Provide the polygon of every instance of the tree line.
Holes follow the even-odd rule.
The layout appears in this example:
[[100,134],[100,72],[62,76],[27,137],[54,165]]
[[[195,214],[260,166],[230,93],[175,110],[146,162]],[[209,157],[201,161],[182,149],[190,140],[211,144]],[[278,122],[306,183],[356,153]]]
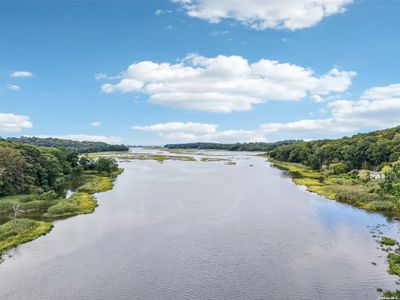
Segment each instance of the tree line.
[[396,162],[400,159],[400,126],[395,128],[354,135],[354,136],[331,140],[318,140],[306,142],[299,142],[288,145],[283,145],[275,148],[268,154],[273,158],[278,160],[287,162],[300,163],[310,167],[315,170],[320,170],[328,166],[333,165],[344,172],[348,172],[354,169],[367,169],[380,171],[385,165]]
[[300,142],[295,140],[285,140],[287,141],[282,141],[271,143],[256,142],[252,143],[236,143],[232,144],[216,143],[206,143],[202,142],[196,143],[172,144],[168,144],[163,147],[170,149],[204,149],[215,150],[238,151],[253,151],[268,152],[280,146],[285,145],[289,145]]
[[106,152],[109,151],[127,151],[130,149],[124,145],[114,145],[101,142],[81,141],[83,142],[63,139],[53,138],[24,137],[23,136],[18,138],[9,138],[8,140],[13,142],[17,142],[25,144],[29,144],[34,146],[51,147],[61,147],[80,153]]
[[85,170],[95,170],[99,172],[110,172],[115,171],[118,167],[116,161],[110,158],[100,158],[96,160],[84,157],[79,157],[79,152],[63,147],[58,148],[35,146],[7,140],[0,140],[0,196],[20,194],[40,194],[51,191],[54,191],[67,180],[73,177],[81,176]]

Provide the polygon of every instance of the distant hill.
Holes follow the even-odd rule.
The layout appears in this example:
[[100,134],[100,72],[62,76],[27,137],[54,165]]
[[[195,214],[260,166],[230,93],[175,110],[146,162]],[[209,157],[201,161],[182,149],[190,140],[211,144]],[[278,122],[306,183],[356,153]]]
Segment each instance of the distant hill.
[[130,149],[127,146],[123,145],[113,145],[102,142],[96,142],[84,141],[82,142],[62,139],[54,138],[49,138],[27,137],[21,137],[19,138],[8,138],[9,141],[22,143],[36,146],[51,147],[62,147],[72,151],[75,151],[81,153],[101,152],[114,151],[126,151]]
[[320,169],[324,166],[328,166],[332,164],[342,163],[347,171],[354,169],[374,169],[379,170],[387,163],[391,163],[400,160],[400,126],[393,128],[354,135],[351,137],[344,137],[339,139],[329,140],[319,140],[297,143],[289,145],[284,145],[277,147],[270,152],[271,157],[280,161],[299,163],[309,166],[316,170]]
[[215,143],[206,143],[202,142],[196,143],[172,144],[168,144],[163,147],[171,149],[207,149],[216,150],[239,151],[255,151],[268,152],[274,149],[279,146],[286,145],[302,142],[298,140],[287,140],[283,141],[271,143],[264,143],[260,142],[254,143],[237,143],[233,144]]

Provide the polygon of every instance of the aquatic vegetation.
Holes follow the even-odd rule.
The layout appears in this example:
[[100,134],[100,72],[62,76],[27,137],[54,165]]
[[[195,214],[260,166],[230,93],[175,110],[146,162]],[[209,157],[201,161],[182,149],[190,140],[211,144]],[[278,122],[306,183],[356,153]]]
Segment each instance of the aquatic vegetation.
[[380,242],[380,244],[389,246],[393,246],[397,244],[396,240],[393,239],[389,237],[384,236],[384,238],[383,236]]
[[126,155],[126,159],[133,160],[154,160],[161,163],[168,160],[192,161],[196,161],[195,157],[183,155],[174,155],[154,154],[132,153],[131,155],[127,156]]
[[52,229],[53,225],[49,223],[27,219],[22,218],[9,221],[7,223],[0,225],[0,258],[5,251],[11,248],[15,247],[19,245],[33,240],[39,237],[48,233]]
[[391,273],[400,276],[400,255],[398,254],[393,253],[389,253],[388,255],[389,271]]
[[97,205],[97,201],[95,200],[94,196],[88,193],[79,192],[72,195],[69,199],[65,199],[61,201],[55,205],[50,207],[47,214],[52,217],[61,217],[72,216],[80,214],[87,214],[93,212]]
[[172,149],[167,148],[163,149],[163,150],[173,154],[191,154],[199,150],[197,149]]
[[113,185],[112,180],[112,178],[108,177],[91,175],[87,175],[87,178],[85,183],[77,189],[77,192],[95,193],[100,192],[106,191],[111,189]]
[[395,290],[397,291],[386,291],[383,293],[383,297],[386,297],[381,299],[400,299],[400,290]]
[[226,161],[230,161],[229,159],[216,157],[204,157],[200,159],[202,160],[200,161],[205,162],[213,162]]

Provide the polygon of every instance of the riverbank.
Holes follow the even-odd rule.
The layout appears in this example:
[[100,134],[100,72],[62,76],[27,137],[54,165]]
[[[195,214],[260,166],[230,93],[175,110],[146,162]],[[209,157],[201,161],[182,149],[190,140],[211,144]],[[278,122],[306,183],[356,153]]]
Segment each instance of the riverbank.
[[372,179],[368,180],[364,180],[354,177],[349,174],[333,175],[328,175],[314,170],[301,164],[284,162],[268,159],[274,166],[288,172],[295,184],[305,186],[308,191],[324,196],[329,199],[350,204],[357,207],[371,211],[379,212],[392,217],[400,217],[400,209],[398,205],[397,200],[393,195],[376,192],[379,190],[379,180]]
[[52,221],[82,214],[88,214],[93,212],[97,206],[97,201],[93,194],[106,191],[112,189],[115,178],[124,171],[119,169],[111,173],[88,171],[82,176],[81,185],[74,190],[76,191],[70,198],[59,198],[54,193],[50,193],[43,195],[34,195],[36,194],[8,196],[0,199],[0,219],[8,219],[5,223],[0,225],[0,262],[2,256],[6,251],[19,245],[33,240],[50,232],[53,227]]

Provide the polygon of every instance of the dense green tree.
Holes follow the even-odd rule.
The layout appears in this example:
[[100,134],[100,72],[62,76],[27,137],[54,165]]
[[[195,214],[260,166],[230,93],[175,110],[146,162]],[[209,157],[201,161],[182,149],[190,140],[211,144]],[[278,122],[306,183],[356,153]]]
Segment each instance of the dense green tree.
[[24,192],[28,190],[31,179],[26,172],[28,166],[26,161],[20,152],[16,149],[9,147],[0,147],[0,195],[12,195],[12,194]]
[[86,156],[81,156],[79,159],[79,165],[81,165],[82,166],[84,170],[94,170],[95,168],[95,164],[94,160]]
[[168,144],[163,147],[171,149],[207,149],[216,150],[239,151],[256,151],[267,152],[279,146],[286,145],[301,142],[299,141],[287,140],[289,141],[283,141],[272,143],[264,143],[260,142],[252,143],[237,143],[233,144],[211,143],[196,143],[174,144]]
[[319,140],[307,142],[300,142],[284,145],[280,145],[271,150],[269,153],[272,158],[283,161],[305,164],[317,170],[326,165],[341,163],[340,167],[348,171],[355,169],[367,169],[380,170],[382,166],[388,163],[397,161],[399,159],[400,147],[400,127],[362,134],[358,134],[351,137],[346,137],[334,140]]
[[95,169],[99,172],[105,172],[110,173],[117,170],[118,169],[118,165],[115,160],[116,159],[101,157],[95,162]]
[[[19,138],[9,138],[10,141],[33,145],[34,146],[50,147],[59,148],[65,148],[71,151],[70,154],[77,153],[103,152],[108,151],[127,151],[130,149],[124,145],[112,145],[102,142],[97,142],[83,141],[83,142],[52,138],[25,137],[21,137]],[[77,155],[74,159],[70,158],[71,162],[75,161],[77,164]]]

